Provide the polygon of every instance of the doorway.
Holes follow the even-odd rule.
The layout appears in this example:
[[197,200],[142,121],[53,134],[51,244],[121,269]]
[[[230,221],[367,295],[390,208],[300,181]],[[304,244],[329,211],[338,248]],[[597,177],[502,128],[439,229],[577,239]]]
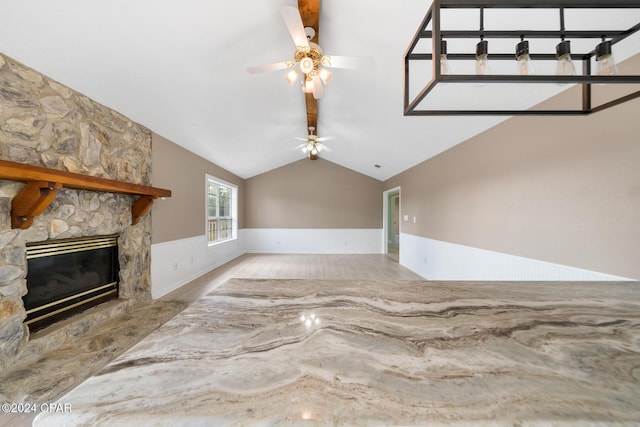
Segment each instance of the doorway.
[[384,249],[386,254],[391,258],[398,262],[400,258],[400,243],[399,239],[400,235],[400,188],[399,187],[388,190],[383,193],[383,213],[384,223],[383,227],[384,241]]

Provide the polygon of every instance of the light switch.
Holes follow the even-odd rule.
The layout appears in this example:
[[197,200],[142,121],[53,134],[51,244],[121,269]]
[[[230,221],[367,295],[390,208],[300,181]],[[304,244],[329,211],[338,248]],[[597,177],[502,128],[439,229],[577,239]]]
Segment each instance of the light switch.
[[413,217],[413,222],[415,225],[416,221],[416,217]]
[[408,215],[404,215],[403,219],[404,221],[408,221],[409,220],[409,216]]

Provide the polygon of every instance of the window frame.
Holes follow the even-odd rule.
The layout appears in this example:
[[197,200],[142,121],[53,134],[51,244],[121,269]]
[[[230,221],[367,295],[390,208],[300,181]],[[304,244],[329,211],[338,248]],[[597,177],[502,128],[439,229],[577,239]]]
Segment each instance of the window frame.
[[[208,246],[212,246],[238,239],[237,238],[237,212],[238,186],[229,182],[205,173],[205,234]],[[216,199],[216,216],[209,216],[209,183],[213,183],[219,186],[228,188],[230,191],[230,216],[220,216],[220,193],[219,189]],[[209,225],[212,220],[218,221],[222,219],[231,219],[231,236],[223,239],[210,240],[210,234]],[[219,232],[219,228],[216,228],[216,237],[218,237]]]

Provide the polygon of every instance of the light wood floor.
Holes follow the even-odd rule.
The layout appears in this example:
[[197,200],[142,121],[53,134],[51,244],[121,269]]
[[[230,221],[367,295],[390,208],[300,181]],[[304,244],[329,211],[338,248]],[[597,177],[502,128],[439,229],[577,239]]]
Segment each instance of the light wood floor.
[[424,279],[385,255],[317,255],[297,254],[293,255],[285,254],[246,254],[200,277],[163,297],[163,299],[193,302],[215,289],[231,278],[320,279],[368,280],[419,280]]

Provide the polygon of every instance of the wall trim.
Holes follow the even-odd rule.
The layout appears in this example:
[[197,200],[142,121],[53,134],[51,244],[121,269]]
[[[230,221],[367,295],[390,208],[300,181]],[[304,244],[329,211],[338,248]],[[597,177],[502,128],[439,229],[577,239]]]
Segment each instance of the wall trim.
[[206,235],[192,237],[155,244],[151,245],[151,294],[154,299],[159,298],[238,257],[244,253],[241,240],[242,230],[238,230],[238,238],[209,247]]
[[[239,229],[238,239],[208,247],[206,235],[197,236],[151,245],[151,293],[155,300],[246,253],[353,254],[383,254],[383,229]],[[428,280],[545,281],[633,281],[637,279],[628,278],[517,256],[417,236],[400,232],[400,264]]]
[[246,253],[289,253],[312,254],[362,254],[383,253],[382,240],[382,229],[319,229],[245,228],[244,233],[244,248]]
[[417,236],[405,233],[400,233],[400,264],[429,280],[437,280],[536,281],[632,281],[636,279],[628,278],[522,257]]
[[207,235],[195,236],[151,245],[151,293],[155,300],[246,253],[291,253],[358,254],[382,253],[382,229],[239,229],[237,239],[208,246]]

